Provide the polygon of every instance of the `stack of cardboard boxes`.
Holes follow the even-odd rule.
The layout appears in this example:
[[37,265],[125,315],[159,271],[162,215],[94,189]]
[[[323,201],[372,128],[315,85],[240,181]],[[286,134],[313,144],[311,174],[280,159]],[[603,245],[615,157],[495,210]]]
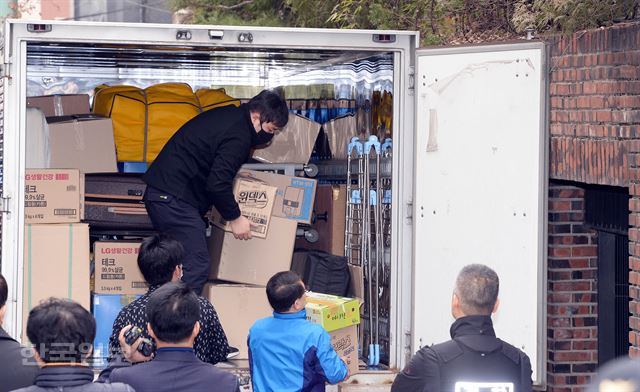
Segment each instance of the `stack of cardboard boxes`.
[[289,270],[295,241],[298,222],[311,222],[316,186],[316,180],[256,171],[240,170],[234,185],[234,192],[243,215],[247,216],[252,224],[252,239],[248,241],[236,240],[227,225],[216,211],[212,211],[211,218],[213,224],[209,241],[209,246],[212,263],[210,281],[205,287],[204,294],[214,304],[230,344],[240,350],[239,359],[247,359],[248,355],[246,342],[249,329],[255,320],[271,315],[272,311],[266,297],[265,286],[270,277],[280,271]]
[[[89,310],[89,226],[80,222],[83,216],[84,178],[78,169],[27,169],[25,179],[25,222],[24,245],[23,329],[24,332],[29,311],[41,301],[53,296],[72,299]],[[23,342],[27,338],[23,333]]]

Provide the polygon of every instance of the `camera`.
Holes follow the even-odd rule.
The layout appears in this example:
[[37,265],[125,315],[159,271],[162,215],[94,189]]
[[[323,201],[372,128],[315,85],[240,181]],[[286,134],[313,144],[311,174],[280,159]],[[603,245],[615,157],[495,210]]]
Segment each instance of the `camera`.
[[[143,331],[140,327],[134,326],[127,330],[124,335],[124,339],[127,345],[133,345],[136,341],[141,336]],[[155,344],[150,340],[143,337],[140,343],[137,348],[137,352],[138,351],[147,357],[152,355],[155,350]]]

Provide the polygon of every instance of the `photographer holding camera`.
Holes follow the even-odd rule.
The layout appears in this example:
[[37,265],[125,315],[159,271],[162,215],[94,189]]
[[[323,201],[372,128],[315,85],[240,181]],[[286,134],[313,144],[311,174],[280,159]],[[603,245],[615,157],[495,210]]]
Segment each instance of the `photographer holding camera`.
[[121,382],[131,385],[137,392],[188,391],[208,391],[215,387],[216,392],[239,392],[238,380],[234,375],[199,360],[196,356],[193,348],[194,342],[200,331],[198,296],[183,283],[168,283],[152,293],[147,304],[146,311],[149,322],[147,328],[150,336],[155,340],[157,347],[155,355],[151,361],[137,349],[142,340],[139,336],[132,346],[126,343],[139,334],[135,332],[130,333],[131,327],[124,328],[120,333],[119,338],[124,353],[132,362],[147,361],[138,365],[114,369],[109,376],[109,382]]
[[[122,309],[114,321],[112,333],[109,340],[109,361],[112,366],[125,365],[119,362],[120,346],[119,337],[123,328],[131,325],[136,327],[147,340],[151,337],[147,334],[148,319],[146,313],[147,304],[153,292],[166,283],[180,281],[182,273],[181,262],[184,254],[182,245],[177,241],[161,235],[155,235],[142,240],[137,260],[139,268],[149,286],[148,292]],[[237,349],[230,349],[227,339],[216,312],[212,304],[205,297],[198,297],[200,308],[200,314],[199,321],[201,330],[193,345],[197,357],[204,362],[214,364],[227,359],[234,350],[237,354]]]

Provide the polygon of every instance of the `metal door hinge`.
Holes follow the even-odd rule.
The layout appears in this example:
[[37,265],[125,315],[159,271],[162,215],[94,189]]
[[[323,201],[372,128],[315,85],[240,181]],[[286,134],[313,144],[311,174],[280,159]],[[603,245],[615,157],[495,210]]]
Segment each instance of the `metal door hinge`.
[[10,72],[10,63],[3,63],[5,64],[0,64],[0,75],[1,75],[3,79],[11,80],[12,78]]
[[408,88],[412,93],[415,89],[415,67],[411,65],[410,70],[408,76]]
[[10,203],[11,197],[9,196],[0,196],[0,213],[10,213]]
[[412,201],[408,201],[407,203],[406,201],[406,211],[405,218],[410,221],[412,220],[413,216],[413,203]]

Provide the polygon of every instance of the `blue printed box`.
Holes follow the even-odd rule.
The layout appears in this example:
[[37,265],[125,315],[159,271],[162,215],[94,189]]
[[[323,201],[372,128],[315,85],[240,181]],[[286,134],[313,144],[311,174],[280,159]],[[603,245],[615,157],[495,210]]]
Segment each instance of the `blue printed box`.
[[248,170],[243,170],[238,174],[241,176],[254,178],[262,181],[269,185],[277,188],[275,200],[272,212],[272,215],[304,223],[311,224],[314,203],[317,184],[317,180],[301,177],[289,176],[265,172]]
[[94,352],[93,350],[94,366],[106,365],[107,358],[109,353],[109,338],[111,335],[114,321],[122,308],[141,296],[142,295],[120,294],[92,294],[93,304],[92,308],[94,317],[96,320],[96,334],[94,342]]

